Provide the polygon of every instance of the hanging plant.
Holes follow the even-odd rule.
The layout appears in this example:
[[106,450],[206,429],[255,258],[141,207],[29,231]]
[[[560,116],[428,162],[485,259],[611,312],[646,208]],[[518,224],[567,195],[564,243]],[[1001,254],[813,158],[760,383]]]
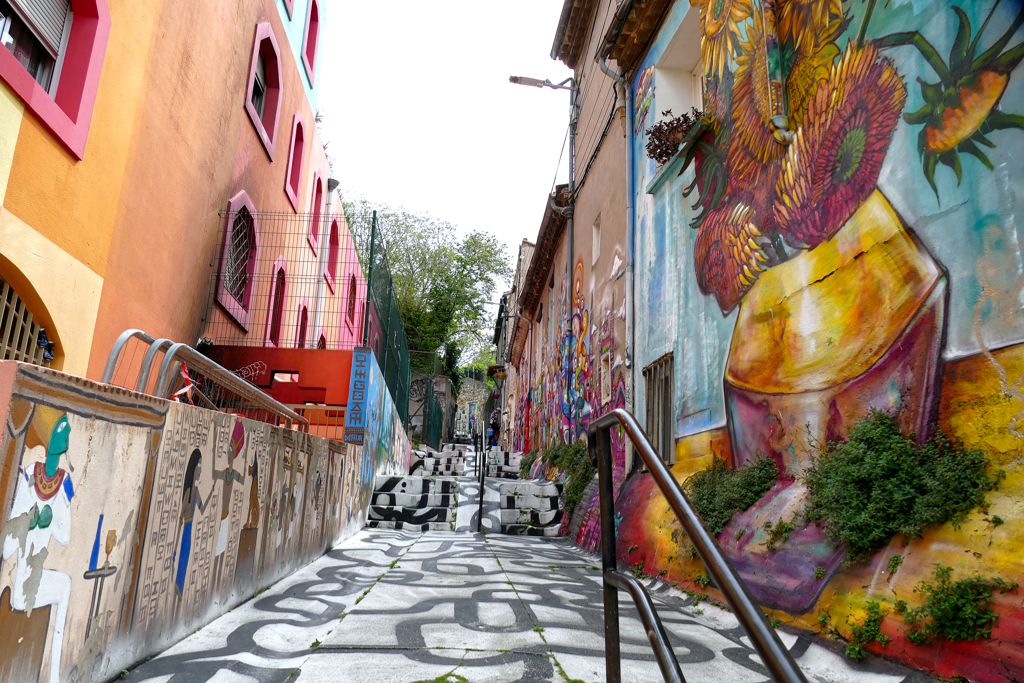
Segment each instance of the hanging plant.
[[[679,116],[666,119],[656,124],[647,131],[648,139],[646,146],[646,151],[649,157],[660,164],[665,164],[678,152],[688,133],[703,118],[703,113],[695,108],[691,108],[690,114],[684,113]],[[670,109],[661,113],[663,117],[672,117],[672,111]]]

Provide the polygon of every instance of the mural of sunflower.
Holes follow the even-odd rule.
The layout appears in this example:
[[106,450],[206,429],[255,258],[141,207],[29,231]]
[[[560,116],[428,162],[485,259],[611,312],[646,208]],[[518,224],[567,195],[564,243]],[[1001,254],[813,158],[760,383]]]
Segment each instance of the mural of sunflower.
[[827,82],[821,84],[809,104],[803,124],[788,150],[776,188],[775,217],[781,234],[791,246],[812,247],[832,237],[874,190],[886,152],[906,101],[906,89],[891,61],[880,57],[877,49],[871,44],[860,48],[852,41],[833,69]]
[[874,41],[878,47],[914,46],[939,77],[938,83],[928,83],[918,78],[925,105],[916,111],[905,115],[906,122],[912,125],[924,123],[918,139],[918,148],[922,158],[924,175],[938,198],[935,174],[939,162],[953,170],[959,183],[962,177],[960,153],[970,154],[991,170],[994,166],[979,146],[991,148],[996,146],[987,136],[995,131],[1014,128],[1024,130],[1024,117],[1000,111],[997,106],[1007,86],[1011,73],[1024,58],[1024,42],[1004,51],[1012,37],[1024,23],[1024,5],[1002,36],[988,49],[978,55],[982,35],[1000,4],[997,0],[976,35],[971,39],[972,28],[968,17],[960,7],[952,7],[958,18],[958,29],[946,63],[934,47],[917,31],[889,35]]
[[750,206],[739,202],[725,201],[710,212],[704,221],[696,239],[694,249],[695,269],[699,288],[704,295],[714,294],[722,311],[727,314],[741,299],[767,265],[769,260],[762,246],[764,239],[761,232],[752,220],[754,213]]
[[739,51],[736,58],[735,81],[732,94],[732,112],[734,127],[733,135],[739,137],[739,141],[758,162],[764,164],[780,157],[786,148],[776,142],[769,124],[772,116],[763,18],[760,11],[754,12],[747,26],[746,35],[739,43]]
[[729,63],[735,53],[735,46],[740,34],[740,26],[752,13],[751,0],[700,0],[700,14],[702,22],[701,53],[706,73],[715,74],[720,78],[729,67]]

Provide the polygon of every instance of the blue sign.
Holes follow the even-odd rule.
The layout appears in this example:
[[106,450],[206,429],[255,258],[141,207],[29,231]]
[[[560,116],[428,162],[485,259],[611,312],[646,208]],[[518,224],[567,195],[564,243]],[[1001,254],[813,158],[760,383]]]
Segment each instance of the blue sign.
[[367,395],[369,387],[370,360],[372,352],[367,348],[353,350],[352,368],[350,382],[350,391],[346,413],[346,420],[344,432],[344,442],[363,446],[367,424],[366,409]]

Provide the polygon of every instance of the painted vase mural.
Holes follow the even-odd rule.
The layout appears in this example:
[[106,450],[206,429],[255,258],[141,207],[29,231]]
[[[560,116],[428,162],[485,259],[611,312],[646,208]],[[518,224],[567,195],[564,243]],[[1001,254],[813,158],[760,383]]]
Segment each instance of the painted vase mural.
[[[771,492],[747,512],[737,515],[719,538],[759,600],[795,613],[811,609],[823,584],[813,578],[819,566],[831,576],[844,558],[817,527],[798,528],[782,549],[767,551],[765,533],[737,534],[741,529],[762,529],[765,521],[793,520],[808,501],[801,479],[814,447],[841,436],[872,407],[897,413],[904,431],[926,439],[936,421],[947,302],[947,278],[941,267],[877,187],[888,152],[900,122],[916,130],[922,174],[940,202],[936,173],[949,172],[961,180],[963,154],[994,168],[982,149],[996,146],[989,136],[1004,129],[1024,129],[1024,117],[1000,111],[998,104],[1024,49],[1007,44],[1024,22],[1024,10],[1016,9],[1014,22],[983,37],[1000,3],[996,2],[976,31],[962,8],[950,7],[957,30],[946,58],[917,30],[872,37],[870,19],[883,10],[880,2],[738,0],[700,1],[707,132],[686,153],[694,162],[695,181],[682,194],[695,200],[693,266],[699,291],[715,298],[724,315],[738,311],[724,378],[727,429],[735,468],[763,454],[777,459],[782,476]],[[908,87],[894,57],[916,54],[936,76],[917,79],[923,105],[907,113]]]

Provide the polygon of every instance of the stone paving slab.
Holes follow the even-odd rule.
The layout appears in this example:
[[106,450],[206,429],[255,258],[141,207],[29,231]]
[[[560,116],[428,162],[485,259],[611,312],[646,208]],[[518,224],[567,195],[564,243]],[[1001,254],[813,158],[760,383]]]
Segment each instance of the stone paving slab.
[[[128,674],[124,680],[151,683],[311,683],[330,682],[419,683],[454,675],[447,680],[537,682],[604,681],[602,592],[597,558],[559,540],[445,532],[416,533],[365,529],[315,561]],[[732,613],[704,604],[695,609],[693,599],[662,582],[647,581],[688,682],[768,683],[768,675]],[[932,679],[875,658],[856,665],[811,634],[779,632],[812,683],[922,683]],[[619,596],[623,681],[662,681],[643,628],[628,597]]]

